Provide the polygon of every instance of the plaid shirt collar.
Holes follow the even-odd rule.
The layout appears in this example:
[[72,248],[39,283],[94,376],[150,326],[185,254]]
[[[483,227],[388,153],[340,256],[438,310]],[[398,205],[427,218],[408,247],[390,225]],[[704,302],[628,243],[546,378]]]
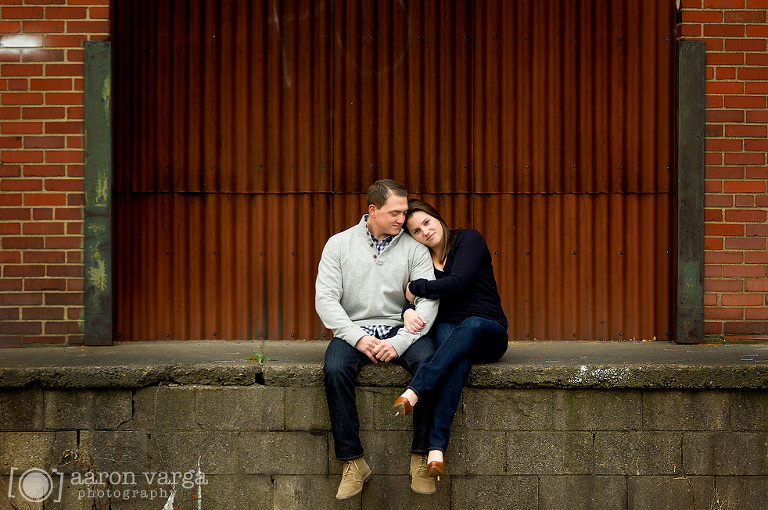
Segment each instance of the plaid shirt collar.
[[368,229],[367,223],[368,215],[365,215],[366,227],[367,232],[371,239],[377,251],[378,256],[382,253],[395,237],[394,235],[390,235],[386,236],[383,240],[378,240]]

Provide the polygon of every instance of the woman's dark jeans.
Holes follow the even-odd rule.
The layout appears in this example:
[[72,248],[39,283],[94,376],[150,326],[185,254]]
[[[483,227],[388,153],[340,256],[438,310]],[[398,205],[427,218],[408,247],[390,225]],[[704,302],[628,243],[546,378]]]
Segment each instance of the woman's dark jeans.
[[[328,403],[336,457],[340,461],[352,460],[363,456],[363,449],[359,435],[359,420],[356,402],[355,379],[362,366],[372,362],[367,356],[340,338],[333,338],[329,344],[325,354],[324,374],[326,395]],[[413,374],[421,362],[436,352],[433,343],[429,337],[424,336],[415,342],[400,356],[391,361],[400,365]],[[426,453],[431,419],[431,406],[426,405],[418,410],[414,409],[413,416],[414,436],[412,446],[412,453]],[[390,336],[397,334],[395,329]]]
[[457,408],[464,385],[470,371],[472,363],[490,363],[499,360],[504,354],[508,346],[508,336],[505,328],[495,321],[477,317],[469,317],[459,325],[447,323],[437,323],[429,333],[437,350],[434,355],[425,360],[418,369],[409,386],[419,397],[419,403],[414,408],[414,413],[422,404],[423,397],[427,400],[427,408],[434,407],[434,419],[429,434],[428,450],[446,451],[449,441],[450,427]]

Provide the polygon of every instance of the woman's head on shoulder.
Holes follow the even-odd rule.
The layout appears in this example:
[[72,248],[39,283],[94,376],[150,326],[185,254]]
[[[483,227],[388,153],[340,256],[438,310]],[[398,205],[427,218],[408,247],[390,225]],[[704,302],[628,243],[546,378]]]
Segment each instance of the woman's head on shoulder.
[[450,242],[454,232],[449,228],[440,214],[433,206],[428,203],[418,199],[411,199],[408,203],[408,210],[405,217],[405,224],[406,230],[414,239],[428,247],[430,251],[437,255],[442,263],[450,250]]

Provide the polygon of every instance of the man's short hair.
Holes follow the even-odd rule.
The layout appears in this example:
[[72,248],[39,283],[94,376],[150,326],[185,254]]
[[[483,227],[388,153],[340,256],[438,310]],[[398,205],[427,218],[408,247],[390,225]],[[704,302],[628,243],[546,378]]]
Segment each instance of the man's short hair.
[[391,179],[382,179],[373,183],[369,188],[367,194],[367,205],[373,205],[377,208],[380,208],[384,206],[390,193],[402,197],[407,197],[408,191],[399,183]]

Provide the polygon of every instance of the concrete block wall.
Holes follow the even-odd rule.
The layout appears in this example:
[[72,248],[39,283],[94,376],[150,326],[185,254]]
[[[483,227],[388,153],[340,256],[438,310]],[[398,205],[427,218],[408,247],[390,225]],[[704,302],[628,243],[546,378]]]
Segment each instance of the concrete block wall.
[[[751,390],[535,389],[466,389],[454,423],[446,471],[434,496],[416,495],[409,490],[408,465],[411,435],[410,422],[392,417],[390,407],[400,390],[392,387],[363,386],[357,389],[365,454],[374,473],[361,496],[339,503],[334,500],[341,465],[335,461],[323,387],[162,385],[133,389],[73,390],[32,388],[4,390],[0,395],[0,469],[2,496],[10,494],[19,508],[31,508],[19,493],[19,476],[32,467],[65,474],[52,477],[56,487],[44,508],[136,508],[159,509],[168,497],[172,486],[146,482],[141,473],[185,473],[201,469],[208,483],[199,489],[177,486],[175,505],[194,509],[199,497],[203,508],[297,509],[302,508],[421,508],[604,509],[715,508],[762,509],[768,498],[768,426],[762,418],[768,413],[768,392]],[[87,487],[73,475],[90,470],[112,476],[113,483]],[[137,473],[137,485],[126,485],[119,473]],[[124,495],[125,489],[148,491],[146,497]],[[62,481],[61,502],[52,502]],[[13,508],[3,496],[0,508]],[[86,493],[88,487],[103,492]]]

